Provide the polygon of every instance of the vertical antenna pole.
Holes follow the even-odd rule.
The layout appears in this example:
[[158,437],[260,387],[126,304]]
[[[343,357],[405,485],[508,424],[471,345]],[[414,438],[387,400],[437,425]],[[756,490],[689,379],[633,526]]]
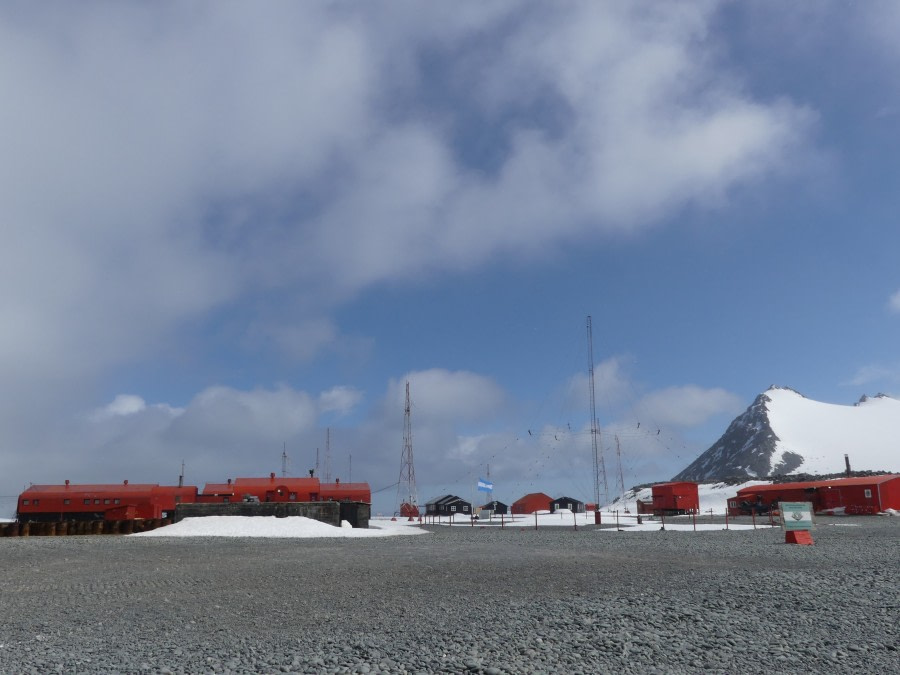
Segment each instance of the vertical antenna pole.
[[331,464],[330,435],[330,427],[326,429],[326,441],[324,463],[324,482],[328,483],[332,481],[331,474]]
[[592,324],[591,316],[589,314],[586,321],[589,358],[589,370],[590,392],[592,450],[593,467],[595,511],[599,512],[601,504],[601,494],[600,485],[602,480],[604,500],[608,500],[608,491],[605,468],[605,464],[600,446],[600,431],[596,413],[594,368],[593,353]]

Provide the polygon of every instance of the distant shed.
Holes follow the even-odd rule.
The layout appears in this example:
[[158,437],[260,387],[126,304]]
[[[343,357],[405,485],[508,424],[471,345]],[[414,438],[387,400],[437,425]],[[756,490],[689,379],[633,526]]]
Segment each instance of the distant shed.
[[653,513],[659,515],[679,515],[695,513],[699,513],[699,495],[698,484],[694,482],[683,481],[656,484],[651,487]]
[[459,515],[472,516],[472,507],[470,503],[455,495],[444,495],[430,500],[426,505],[426,516],[446,516]]
[[551,513],[554,513],[561,509],[565,509],[577,513],[585,513],[585,505],[582,501],[569,497],[563,496],[550,501],[550,509]]
[[539,493],[531,493],[527,494],[512,504],[512,514],[530,514],[540,510],[549,510],[552,499],[548,494],[537,492]]
[[480,507],[479,510],[489,512],[494,515],[509,515],[509,506],[497,500],[494,500]]

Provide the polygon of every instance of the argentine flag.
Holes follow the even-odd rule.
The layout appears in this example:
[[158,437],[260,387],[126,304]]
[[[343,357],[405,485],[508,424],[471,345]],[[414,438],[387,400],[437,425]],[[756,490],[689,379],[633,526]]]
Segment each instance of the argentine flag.
[[493,489],[493,483],[490,481],[479,477],[477,488],[480,491],[491,492]]

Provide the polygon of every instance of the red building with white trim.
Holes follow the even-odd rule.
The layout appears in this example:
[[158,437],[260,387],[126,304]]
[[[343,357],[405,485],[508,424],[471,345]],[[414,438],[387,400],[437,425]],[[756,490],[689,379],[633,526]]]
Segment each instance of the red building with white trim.
[[758,485],[740,489],[736,496],[728,500],[728,511],[730,515],[745,515],[754,512],[763,514],[775,509],[780,502],[812,502],[815,513],[856,515],[875,514],[890,509],[900,510],[900,474],[885,474],[875,476],[846,478],[814,481]]

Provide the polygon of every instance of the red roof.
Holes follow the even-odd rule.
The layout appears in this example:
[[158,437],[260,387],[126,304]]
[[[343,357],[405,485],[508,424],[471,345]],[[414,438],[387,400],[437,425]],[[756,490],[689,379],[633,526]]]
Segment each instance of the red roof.
[[[125,493],[144,493],[162,487],[158,484],[144,484],[119,483],[115,484],[81,484],[59,485],[30,485],[21,495],[36,493],[47,496],[52,495],[64,495],[68,493],[106,493],[110,492]],[[162,486],[166,489],[178,489],[173,486]],[[192,490],[192,486],[185,486]]]
[[743,488],[737,492],[738,495],[755,493],[788,490],[809,489],[823,487],[878,485],[900,477],[900,474],[886,474],[868,477],[855,477],[815,481],[765,484]]

